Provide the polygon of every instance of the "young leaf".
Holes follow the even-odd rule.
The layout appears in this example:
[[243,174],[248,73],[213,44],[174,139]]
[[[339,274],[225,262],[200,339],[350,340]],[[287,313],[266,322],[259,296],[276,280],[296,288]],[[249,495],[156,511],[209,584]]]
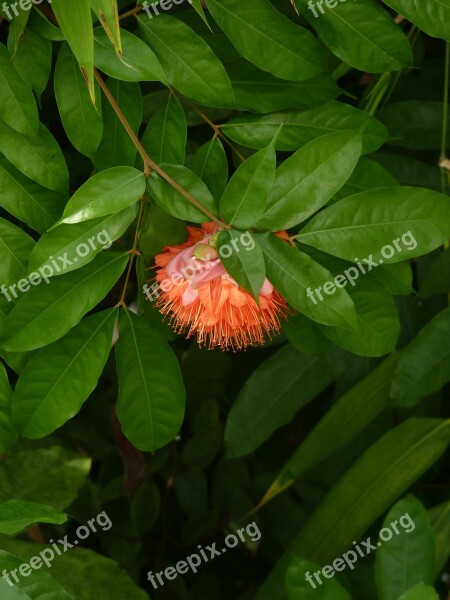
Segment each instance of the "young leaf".
[[178,433],[184,416],[185,392],[178,362],[172,351],[162,336],[151,328],[144,319],[124,309],[121,313],[119,325],[120,335],[116,348],[116,357],[119,380],[119,396],[117,413],[125,435],[139,450],[154,452],[171,441]]
[[51,507],[37,503],[23,500],[15,500],[13,499],[0,504],[0,534],[14,535],[36,523],[64,524],[67,520],[67,515],[58,511]]
[[148,154],[157,164],[165,163],[183,165],[185,160],[185,151],[187,139],[187,127],[185,113],[180,101],[176,98],[174,94],[169,94],[167,101],[162,104],[151,117],[141,139],[141,143]]
[[[83,320],[60,340],[40,350],[33,355],[21,373],[14,392],[12,404],[13,420],[22,436],[33,439],[45,437],[57,429],[79,412],[83,404],[95,388],[104,367],[110,351],[114,325],[118,311],[110,309],[91,316]],[[64,404],[60,403],[64,395]]]

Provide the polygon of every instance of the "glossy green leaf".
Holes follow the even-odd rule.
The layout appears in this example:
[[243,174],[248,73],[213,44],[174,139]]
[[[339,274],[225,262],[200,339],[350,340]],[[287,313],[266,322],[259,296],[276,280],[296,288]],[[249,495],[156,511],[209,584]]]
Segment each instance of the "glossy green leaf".
[[358,161],[361,153],[361,134],[351,131],[343,131],[322,136],[310,142],[304,146],[284,162],[277,171],[275,182],[270,193],[266,210],[258,224],[259,228],[277,231],[289,228],[305,220],[326,204],[350,176]]
[[[26,274],[28,258],[35,243],[33,239],[27,234],[16,226],[3,219],[0,219],[0,281],[7,286],[15,282]],[[12,296],[12,292],[6,295],[2,287],[2,293],[9,302],[8,296]]]
[[146,181],[143,173],[131,167],[115,167],[96,174],[78,189],[69,201],[58,224],[63,223],[76,223],[118,212],[136,203],[145,191]]
[[11,412],[12,390],[10,387],[7,374],[5,368],[1,362],[0,364],[0,452],[4,453],[17,441],[18,434],[12,421]]
[[61,150],[52,134],[40,123],[39,130],[39,135],[34,137],[25,136],[19,133],[0,120],[0,151],[6,158],[10,162],[26,176],[43,186],[67,195],[69,180],[67,166]]
[[120,335],[116,348],[116,358],[119,377],[119,396],[117,412],[124,433],[133,444],[141,450],[153,452],[170,442],[178,433],[183,419],[185,399],[184,387],[177,359],[168,345],[161,335],[149,327],[144,319],[125,310],[121,313],[119,325]]
[[[151,176],[148,181],[148,188],[150,197],[155,199],[158,204],[169,214],[178,218],[199,223],[206,222],[211,219],[201,211],[188,200],[178,191],[153,171]],[[217,214],[215,200],[206,186],[200,178],[187,168],[180,165],[169,165],[163,164],[161,166],[166,173],[204,207],[214,214]]]
[[188,158],[187,165],[191,170],[203,180],[214,197],[218,204],[228,182],[228,163],[226,154],[222,143],[219,138],[214,137],[208,142],[207,142],[196,151],[195,154]]
[[257,223],[264,212],[269,194],[275,180],[276,164],[276,154],[273,141],[265,148],[257,152],[240,165],[231,178],[220,201],[220,212],[225,221],[235,228],[246,229],[253,226]]
[[439,600],[439,597],[434,588],[430,586],[426,586],[425,584],[420,583],[413,588],[402,594],[398,600]]
[[336,102],[331,102],[305,111],[289,111],[273,113],[266,115],[256,115],[249,113],[244,113],[221,126],[222,132],[236,142],[249,147],[259,149],[268,145],[281,125],[283,125],[276,142],[276,150],[295,151],[317,137],[337,131],[362,129],[363,143],[363,153],[373,152],[383,144],[388,137],[388,132],[381,123],[367,114],[349,105]]
[[418,336],[404,349],[393,379],[391,391],[394,406],[413,406],[425,397],[437,391],[450,380],[448,365],[450,357],[450,308],[447,308],[434,317],[420,332]]
[[397,71],[412,65],[412,52],[408,41],[402,30],[393,20],[389,13],[376,3],[369,0],[358,0],[358,2],[329,0],[324,4],[319,2],[312,2],[308,4],[308,0],[297,0],[299,9],[316,31],[321,39],[334,54],[346,63],[364,72],[377,73],[382,72]]
[[[110,247],[111,243],[119,238],[127,229],[137,215],[137,206],[133,205],[117,213],[103,217],[74,224],[63,224],[42,236],[34,247],[29,257],[28,272],[36,272],[42,269],[48,272],[53,270],[52,277],[67,273],[80,268],[92,261],[99,252]],[[53,259],[58,266],[59,270],[55,269]]]
[[[25,367],[20,376],[15,389],[12,404],[13,421],[23,437],[34,439],[44,437],[57,429],[79,412],[83,404],[95,388],[104,367],[110,351],[114,324],[117,316],[115,309],[110,309],[86,318],[61,339],[35,353]],[[61,405],[61,397],[65,398]]]
[[0,534],[12,535],[17,534],[35,523],[40,523],[61,524],[67,522],[67,516],[51,507],[36,503],[23,500],[13,500],[15,499],[0,503]]
[[331,273],[307,255],[271,234],[259,234],[254,236],[262,248],[265,258],[267,274],[267,278],[294,308],[314,321],[327,325],[333,325],[352,330],[356,325],[356,315],[354,303],[344,288],[337,288],[334,295],[323,295],[323,302],[315,299],[313,290],[334,279]]
[[339,480],[314,512],[275,567],[255,597],[256,600],[279,600],[287,598],[282,589],[282,582],[293,552],[302,553],[306,558],[324,565],[353,546],[351,541],[361,539],[367,529],[403,492],[438,460],[446,449],[450,441],[450,421],[440,419],[414,418],[406,421],[386,433],[371,446],[350,468]]
[[[426,189],[399,186],[392,188],[383,188],[370,190],[351,196],[336,203],[322,211],[312,219],[300,233],[297,238],[300,242],[349,261],[360,260],[370,256],[375,264],[393,263],[416,257],[431,251],[446,241],[450,236],[450,208],[447,197]],[[371,271],[376,265],[366,263]]]
[[45,287],[42,281],[21,298],[4,321],[1,331],[2,348],[12,352],[28,351],[42,347],[59,339],[80,321],[82,317],[100,302],[119,279],[128,261],[128,254],[106,253],[97,256],[94,261],[80,269],[52,279]]
[[158,164],[164,163],[184,165],[185,152],[187,137],[187,125],[184,110],[180,102],[173,94],[169,94],[168,99],[152,116],[142,136],[141,142],[148,155]]
[[33,32],[33,31],[26,29],[14,55],[13,64],[23,80],[27,82],[35,92],[38,98],[41,96],[47,85],[50,75],[52,63],[52,47],[51,42]]
[[386,516],[379,534],[380,540],[375,559],[375,577],[379,600],[397,600],[402,594],[419,583],[432,584],[434,577],[435,547],[434,533],[430,525],[427,513],[420,501],[411,494],[398,502],[393,506]]
[[[60,50],[57,59],[54,80],[55,95],[61,120],[68,138],[77,150],[91,159],[95,154],[102,138],[103,130],[103,124],[100,112],[92,102],[88,90],[75,58],[68,45],[64,44]],[[100,98],[97,102],[100,106]]]
[[39,118],[36,103],[30,86],[23,80],[14,66],[10,61],[6,47],[0,44],[0,117],[12,128],[22,134],[29,136],[33,136],[38,133],[39,125]]
[[429,35],[450,41],[450,32],[447,25],[450,21],[450,4],[449,0],[441,0],[433,2],[431,6],[428,0],[416,0],[412,3],[407,0],[382,0],[389,6],[405,17]]
[[288,600],[298,600],[300,597],[303,600],[351,600],[351,596],[340,584],[336,579],[334,575],[329,575],[326,580],[320,573],[319,578],[322,583],[320,586],[317,580],[311,574],[322,570],[320,566],[310,561],[300,559],[298,555],[294,555],[286,572],[285,585]]
[[234,230],[227,230],[221,232],[217,241],[217,249],[219,257],[225,268],[231,277],[237,282],[239,286],[251,293],[258,302],[259,294],[264,283],[266,272],[264,258],[261,248],[255,241],[251,233],[247,232],[241,232]]
[[105,30],[97,29],[94,35],[95,40],[94,53],[94,58],[95,66],[108,75],[117,79],[124,81],[136,82],[141,81],[159,81],[166,84],[166,78],[162,67],[153,51],[142,40],[126,30],[122,30],[121,34],[123,46],[123,55],[121,60],[111,45]]
[[326,56],[322,49],[309,31],[295,24],[275,9],[271,3],[266,0],[248,0],[244,3],[237,0],[207,0],[206,4],[213,17],[242,56],[264,70],[269,72],[278,77],[289,80],[307,80],[326,69]]
[[307,356],[290,345],[286,345],[257,368],[248,379],[233,405],[228,417],[225,433],[225,444],[228,458],[233,458],[251,453],[272,435],[274,431],[292,420],[296,412],[313,400],[347,365],[343,355],[335,355],[333,363],[316,356]]
[[358,162],[354,170],[344,185],[336,193],[333,197],[333,201],[335,201],[369,189],[384,187],[395,187],[399,185],[394,176],[376,161],[363,157]]
[[161,14],[156,18],[150,20],[147,15],[143,15],[138,18],[140,32],[145,41],[151,46],[163,67],[169,83],[185,96],[208,106],[214,106],[225,107],[234,106],[234,95],[230,81],[224,67],[203,39],[195,33],[192,29],[176,18],[165,14]]
[[5,3],[0,8],[0,15],[10,22],[8,34],[8,48],[10,48],[10,52],[13,54],[17,51],[18,45],[23,36],[25,28],[29,22],[30,12],[28,11],[14,11],[11,4]]

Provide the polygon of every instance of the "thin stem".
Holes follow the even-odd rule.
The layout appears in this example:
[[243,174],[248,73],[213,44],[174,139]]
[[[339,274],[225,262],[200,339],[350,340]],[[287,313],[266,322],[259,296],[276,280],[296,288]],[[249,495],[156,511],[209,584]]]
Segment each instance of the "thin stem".
[[143,160],[145,169],[143,174],[148,178],[153,170],[182,195],[222,229],[230,229],[231,227],[216,217],[179,184],[172,178],[151,159],[146,152],[108,88],[97,70],[95,70],[95,76],[107,98],[134,144]]
[[[442,133],[441,144],[440,163],[446,160],[447,146],[448,113],[449,92],[450,74],[450,42],[446,42],[445,57],[444,89],[443,100],[443,112]],[[441,182],[442,192],[445,193],[446,187],[447,170],[442,167],[441,170]]]
[[143,7],[139,6],[138,6],[133,9],[121,15],[119,15],[119,20],[122,20],[130,16],[136,15],[137,14],[143,10]]

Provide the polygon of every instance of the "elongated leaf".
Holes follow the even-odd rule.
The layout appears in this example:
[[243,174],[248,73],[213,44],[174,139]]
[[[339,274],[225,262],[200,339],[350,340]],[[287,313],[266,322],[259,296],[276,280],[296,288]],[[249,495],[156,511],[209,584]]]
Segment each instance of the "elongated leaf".
[[117,413],[125,435],[139,449],[153,452],[168,443],[177,435],[183,419],[185,399],[185,392],[179,366],[175,356],[163,337],[149,326],[144,319],[124,310],[120,317],[120,337],[116,347],[116,356],[119,379],[119,396]]
[[[27,264],[29,255],[35,243],[33,239],[27,234],[16,226],[3,219],[0,219],[0,281],[7,286],[24,276],[27,271]],[[12,291],[7,295],[2,288],[2,293],[9,302],[8,295],[13,296]]]
[[13,535],[22,531],[35,523],[42,523],[61,524],[67,521],[67,516],[51,507],[37,503],[21,500],[10,500],[0,504],[0,533],[8,535]]
[[420,583],[413,588],[402,594],[398,600],[439,600],[439,597],[435,590],[430,586]]
[[407,148],[420,149],[436,149],[440,147],[441,141],[442,119],[442,103],[430,101],[407,100],[393,103],[377,114],[377,118],[385,125],[391,136],[389,143],[393,145]]
[[52,63],[52,43],[30,30],[26,29],[15,54],[14,53],[13,64],[23,80],[27,82],[35,92],[39,99],[46,87],[50,76]]
[[401,29],[381,6],[369,0],[360,0],[356,3],[348,1],[340,2],[328,1],[325,7],[319,2],[312,2],[308,4],[308,0],[298,0],[298,6],[304,16],[316,30],[322,40],[332,51],[335,55],[348,64],[362,71],[375,72],[397,71],[412,64],[412,53],[408,40]]
[[301,598],[305,600],[351,600],[351,596],[340,584],[335,577],[323,580],[319,575],[322,585],[319,586],[318,582],[311,574],[321,570],[320,566],[310,561],[302,560],[296,555],[294,555],[287,570],[285,580],[285,585],[287,596],[289,600],[297,600]]
[[186,25],[176,18],[161,13],[157,18],[149,20],[146,14],[138,18],[139,28],[143,39],[151,46],[163,67],[169,83],[185,96],[208,106],[230,107],[234,106],[234,95],[230,81],[222,64],[202,38]]
[[[113,308],[84,319],[63,338],[35,353],[25,367],[20,376],[14,392],[12,410],[14,422],[22,436],[33,439],[40,438],[50,434],[79,412],[83,404],[96,386],[110,351],[114,324],[118,313]],[[60,404],[63,395],[65,404]]]
[[[42,236],[34,247],[29,257],[28,272],[36,272],[42,270],[46,272],[53,271],[52,277],[67,273],[80,268],[92,261],[99,252],[110,247],[111,243],[119,238],[133,221],[137,214],[137,206],[131,206],[115,214],[75,224],[63,224]],[[59,270],[55,270],[55,261],[58,266]],[[89,250],[86,254],[86,246]]]
[[144,148],[149,155],[157,164],[165,163],[183,165],[185,158],[185,150],[187,138],[187,125],[184,110],[180,102],[173,94],[169,94],[167,101],[158,108],[150,120],[143,134],[141,141]]
[[438,247],[450,237],[450,206],[447,197],[427,189],[404,187],[371,189],[351,196],[336,203],[322,211],[308,223],[298,236],[300,242],[347,260],[354,261],[356,256],[359,260],[370,256],[375,264],[393,263],[425,254]]
[[43,283],[34,288],[19,301],[5,320],[1,331],[2,347],[11,352],[27,351],[39,348],[59,339],[78,323],[85,314],[97,305],[114,285],[124,270],[128,260],[128,255],[113,253],[99,254],[94,261],[83,268],[52,279],[45,288]]
[[103,27],[106,34],[113,46],[118,56],[122,58],[122,43],[119,19],[119,12],[117,0],[89,0],[90,6],[95,13]]
[[273,113],[266,115],[254,115],[250,113],[242,114],[221,126],[223,133],[240,144],[253,148],[259,149],[268,145],[282,123],[283,126],[277,138],[276,150],[294,151],[300,148],[310,141],[320,136],[337,131],[362,129],[363,141],[363,153],[373,152],[383,144],[388,137],[388,132],[380,122],[361,111],[346,104],[335,102],[331,102],[306,111],[288,111]]
[[[206,215],[195,206],[154,171],[148,181],[148,186],[150,197],[154,198],[159,205],[169,214],[178,218],[199,223],[206,222],[210,220]],[[162,168],[172,179],[188,192],[204,207],[212,213],[216,215],[217,211],[214,199],[207,187],[200,178],[185,167],[178,165],[170,165],[162,164]]]
[[39,125],[39,120],[36,102],[30,87],[20,76],[13,64],[11,64],[6,47],[0,44],[0,117],[12,128],[22,134],[30,136],[34,136],[38,133]]
[[222,143],[219,138],[215,137],[198,149],[196,153],[188,159],[187,166],[204,181],[210,191],[218,204],[227,184],[228,178],[228,164],[226,154]]
[[307,255],[271,234],[257,234],[255,236],[263,251],[265,258],[268,279],[293,307],[313,320],[326,325],[335,325],[347,330],[356,327],[356,315],[354,303],[344,288],[336,288],[335,295],[324,294],[322,302],[315,298],[313,290],[334,279],[331,273]]
[[90,7],[89,0],[52,0],[52,8],[57,18],[60,27],[76,58],[89,90],[90,95],[93,103],[95,103],[94,70],[94,41]]
[[323,564],[331,561],[352,546],[352,541],[359,539],[371,524],[415,481],[442,455],[450,441],[450,421],[437,419],[415,418],[404,422],[387,433],[365,452],[340,479],[312,515],[278,563],[256,596],[256,600],[280,600],[286,598],[282,588],[282,582],[293,552],[301,553],[310,560]]
[[343,355],[336,354],[333,363],[316,356],[307,356],[288,344],[259,366],[246,382],[232,408],[229,415],[225,432],[225,443],[228,457],[232,458],[248,454],[253,451],[271,436],[275,430],[289,422],[298,410],[313,400],[346,366],[346,360]]
[[67,166],[61,150],[51,133],[40,123],[39,130],[39,135],[34,137],[25,136],[19,133],[0,120],[0,150],[10,162],[26,176],[43,186],[67,195],[69,180]]
[[358,162],[352,174],[345,184],[337,192],[333,198],[333,202],[360,192],[370,189],[382,187],[397,187],[399,184],[393,175],[376,161],[363,157]]
[[218,254],[226,270],[237,283],[244,289],[251,293],[259,303],[259,294],[264,283],[266,271],[265,267],[264,256],[260,247],[255,241],[251,233],[247,232],[243,233],[235,230],[221,231],[217,243]]
[[276,154],[273,141],[265,148],[256,153],[239,166],[229,182],[220,201],[220,211],[225,221],[234,227],[244,229],[254,226],[258,221],[264,212],[269,194],[275,180],[276,164]]
[[[290,458],[266,493],[261,503],[262,505],[291,485],[294,481],[326,459],[349,442],[389,406],[389,391],[394,370],[398,360],[397,356],[393,355],[386,360],[347,392],[331,407]],[[361,397],[366,400],[361,403]]]
[[[89,93],[77,64],[76,60],[68,45],[64,44],[61,48],[57,58],[54,80],[55,95],[62,123],[69,139],[76,149],[83,154],[91,158],[95,155],[103,134],[103,124],[100,112],[91,101]],[[98,96],[98,104],[100,107],[100,100]]]
[[136,203],[145,191],[146,181],[142,172],[130,167],[114,167],[95,175],[77,190],[68,203],[58,224],[63,223],[76,223],[118,212]]
[[422,30],[432,36],[445,39],[450,41],[450,32],[447,25],[450,21],[450,0],[441,0],[433,2],[431,6],[427,0],[416,0],[412,3],[407,0],[382,0],[389,6],[404,16]]
[[450,529],[450,502],[447,501],[432,508],[428,511],[429,519],[434,532],[436,549],[435,556],[435,568],[434,573],[436,577],[440,574],[446,563],[450,555],[450,549],[447,542]]
[[379,600],[397,600],[402,594],[419,583],[432,584],[434,577],[435,549],[434,533],[430,525],[427,513],[420,501],[413,496],[409,495],[395,504],[385,517],[380,535],[381,540],[376,551],[375,570],[375,577]]
[[448,367],[450,355],[450,307],[440,313],[420,331],[419,335],[405,348],[393,379],[391,392],[394,406],[413,406],[425,397],[437,391],[450,380],[450,373]]
[[17,440],[18,434],[12,421],[11,412],[12,391],[9,385],[8,377],[5,368],[1,362],[0,365],[0,452],[3,453],[7,451]]
[[305,220],[325,205],[350,176],[356,165],[361,153],[361,137],[359,133],[348,131],[343,131],[322,136],[310,142],[285,161],[277,171],[275,183],[270,193],[266,210],[258,224],[260,228],[276,231],[289,228]]
[[309,31],[295,24],[279,12],[266,0],[248,0],[244,3],[237,0],[207,0],[207,6],[215,20],[224,31],[241,55],[262,69],[269,72],[278,77],[289,80],[306,80],[325,70],[326,66],[326,57],[322,49]]

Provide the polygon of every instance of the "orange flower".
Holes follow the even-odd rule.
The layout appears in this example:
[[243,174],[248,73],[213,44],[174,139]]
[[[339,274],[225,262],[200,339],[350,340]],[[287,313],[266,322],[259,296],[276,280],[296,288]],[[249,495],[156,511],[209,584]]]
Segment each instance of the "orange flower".
[[214,247],[210,243],[216,231],[214,223],[202,224],[202,229],[188,226],[189,239],[181,245],[164,247],[162,254],[156,256],[157,306],[163,315],[168,315],[170,323],[179,334],[187,329],[187,338],[196,333],[200,345],[207,344],[210,349],[218,345],[223,349],[239,349],[252,345],[264,343],[264,334],[267,333],[269,338],[280,329],[280,319],[286,312],[286,303],[278,292],[266,278],[259,295],[259,308],[252,295],[240,287],[228,274],[222,264]]

